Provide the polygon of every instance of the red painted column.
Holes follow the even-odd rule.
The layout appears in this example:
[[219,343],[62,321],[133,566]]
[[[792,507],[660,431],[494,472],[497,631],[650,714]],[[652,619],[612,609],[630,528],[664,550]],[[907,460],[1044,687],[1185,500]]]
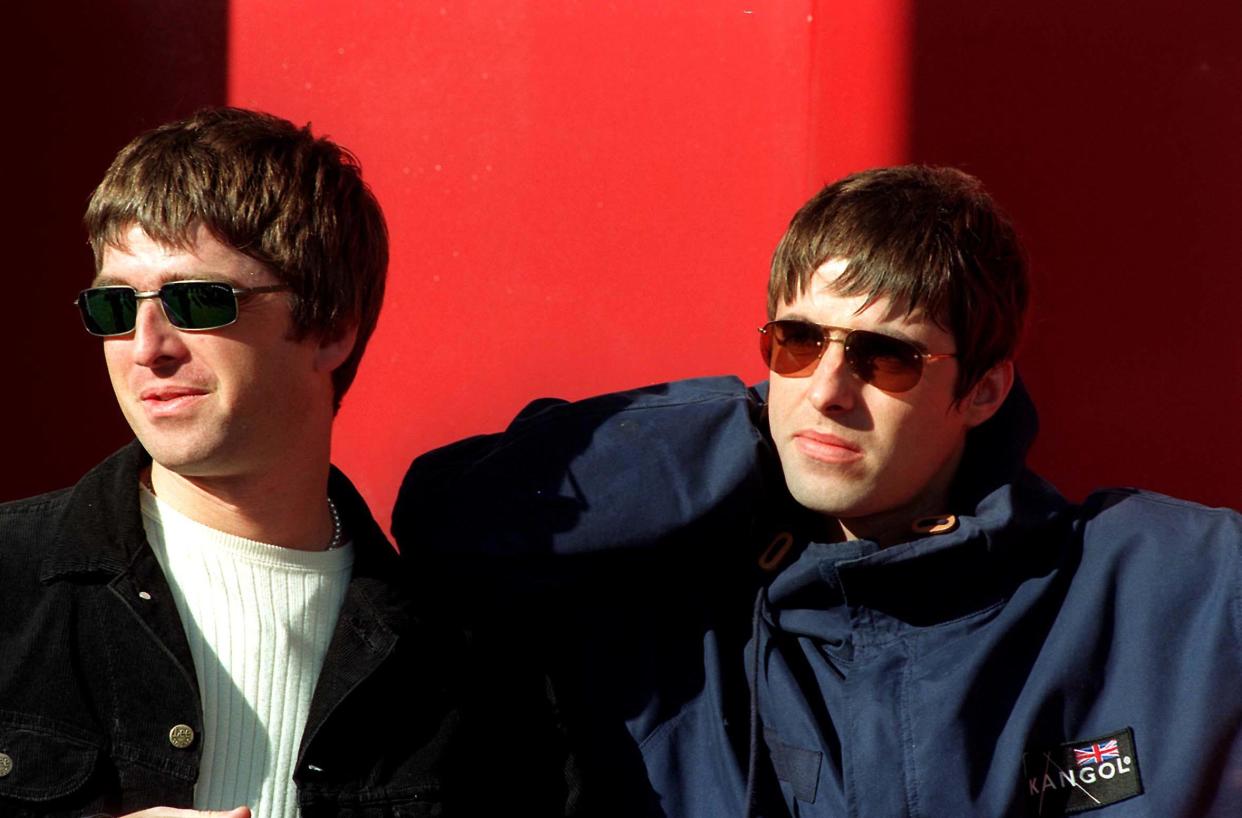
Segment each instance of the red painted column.
[[904,22],[808,2],[631,4],[474,2],[357,4],[333,0],[301,5],[295,26],[273,0],[233,0],[229,100],[312,123],[356,152],[389,217],[394,245],[390,293],[373,345],[339,419],[335,453],[385,521],[400,478],[413,455],[461,436],[500,428],[528,399],[543,395],[574,397],[682,377],[737,372],[754,381],[765,375],[755,350],[755,327],[763,322],[768,258],[792,212],[827,176],[899,158],[905,135],[892,133],[904,115]]

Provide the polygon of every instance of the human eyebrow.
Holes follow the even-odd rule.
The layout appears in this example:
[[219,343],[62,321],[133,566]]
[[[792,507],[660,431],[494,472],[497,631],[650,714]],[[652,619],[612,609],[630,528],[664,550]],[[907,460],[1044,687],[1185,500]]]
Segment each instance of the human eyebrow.
[[91,289],[104,287],[119,286],[129,286],[114,276],[98,274],[92,280],[89,286]]
[[[160,285],[188,281],[204,281],[224,284],[234,288],[244,287],[245,286],[222,274],[203,271],[174,271],[163,275],[160,281]],[[127,286],[133,288],[132,284],[114,275],[101,273],[95,276],[90,286],[92,288],[115,286]]]
[[926,352],[928,348],[925,343],[898,330],[894,330],[886,327],[882,329],[876,329],[868,330],[883,335],[908,343],[921,351]]
[[803,322],[826,328],[837,330],[870,332],[877,335],[881,335],[905,342],[925,351],[927,345],[899,330],[885,326],[875,327],[843,326],[822,324],[799,313],[791,312],[773,320],[783,320]]
[[772,319],[778,321],[796,321],[806,323],[816,324],[818,326],[824,326],[799,313],[791,312]]
[[877,326],[849,327],[849,329],[865,331],[884,336],[907,343],[915,347],[921,351],[926,352],[928,348],[926,344],[900,329],[886,322]]

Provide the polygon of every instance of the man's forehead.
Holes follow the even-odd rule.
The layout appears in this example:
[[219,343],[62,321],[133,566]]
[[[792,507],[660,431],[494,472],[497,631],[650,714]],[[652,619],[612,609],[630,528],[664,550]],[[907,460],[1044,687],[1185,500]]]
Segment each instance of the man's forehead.
[[913,326],[928,324],[938,328],[943,328],[939,322],[930,317],[921,306],[911,309],[907,299],[880,292],[873,292],[853,281],[842,282],[852,260],[833,256],[815,269],[806,281],[802,291],[789,305],[792,309],[796,306],[832,308],[838,310],[848,308],[852,315],[857,316],[866,313],[868,318],[876,322],[907,324]]
[[127,285],[135,275],[157,277],[160,282],[197,279],[220,279],[224,280],[265,278],[265,266],[221,242],[201,224],[183,240],[151,236],[142,226],[134,224],[120,232],[116,239],[105,244],[94,286],[122,283]]
[[129,253],[138,249],[159,252],[169,255],[192,252],[194,248],[206,238],[214,237],[202,222],[196,222],[183,229],[162,229],[159,225],[147,226],[138,222],[128,222],[110,231],[104,243],[104,254],[109,251],[125,253]]
[[817,267],[812,274],[810,284],[811,286],[830,287],[834,285],[836,281],[846,270],[850,263],[850,259],[843,257],[835,256],[829,258]]

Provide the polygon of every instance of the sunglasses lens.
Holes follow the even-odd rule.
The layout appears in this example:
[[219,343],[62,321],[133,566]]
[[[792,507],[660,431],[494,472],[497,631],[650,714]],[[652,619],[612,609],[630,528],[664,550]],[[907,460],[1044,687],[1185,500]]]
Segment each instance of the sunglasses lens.
[[[862,380],[888,392],[903,392],[912,388],[920,381],[924,360],[919,348],[909,342],[883,334],[855,329],[845,337],[845,361],[852,371]],[[781,320],[767,323],[761,333],[761,354],[772,372],[785,377],[807,377],[813,373],[829,340],[823,327],[813,323],[797,320]]]
[[[224,327],[236,321],[238,314],[238,302],[230,285],[214,282],[175,282],[164,285],[158,292],[167,319],[175,327],[186,330],[206,330]],[[121,286],[91,288],[80,293],[77,303],[88,332],[98,336],[127,335],[135,329],[139,296],[133,288]]]
[[918,349],[908,342],[882,334],[855,330],[848,336],[846,346],[846,359],[848,364],[862,380],[888,392],[902,392],[913,388],[922,377],[923,359]]
[[172,325],[181,329],[200,330],[219,328],[233,323],[237,318],[237,300],[229,285],[211,282],[174,282],[163,286],[159,292],[168,320]]
[[137,311],[137,299],[133,289],[126,287],[103,287],[85,290],[80,294],[77,302],[87,331],[97,336],[108,336],[128,333],[134,329]]
[[823,331],[818,325],[803,321],[783,320],[768,323],[761,334],[761,351],[766,365],[776,374],[787,377],[803,377],[812,374],[821,355],[826,340]]

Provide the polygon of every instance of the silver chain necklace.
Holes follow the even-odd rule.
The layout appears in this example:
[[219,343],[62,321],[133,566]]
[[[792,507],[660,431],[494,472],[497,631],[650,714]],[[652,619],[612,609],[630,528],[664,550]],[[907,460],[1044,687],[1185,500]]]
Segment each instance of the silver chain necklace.
[[329,496],[327,499],[328,506],[333,522],[333,534],[326,550],[332,550],[340,547],[342,543],[342,526],[336,506]]
[[[343,536],[343,529],[339,514],[335,505],[331,498],[327,497],[327,503],[333,525],[333,533],[330,542],[325,550],[332,550],[341,547]],[[152,496],[155,496],[152,478],[148,475],[139,479],[142,484]]]

